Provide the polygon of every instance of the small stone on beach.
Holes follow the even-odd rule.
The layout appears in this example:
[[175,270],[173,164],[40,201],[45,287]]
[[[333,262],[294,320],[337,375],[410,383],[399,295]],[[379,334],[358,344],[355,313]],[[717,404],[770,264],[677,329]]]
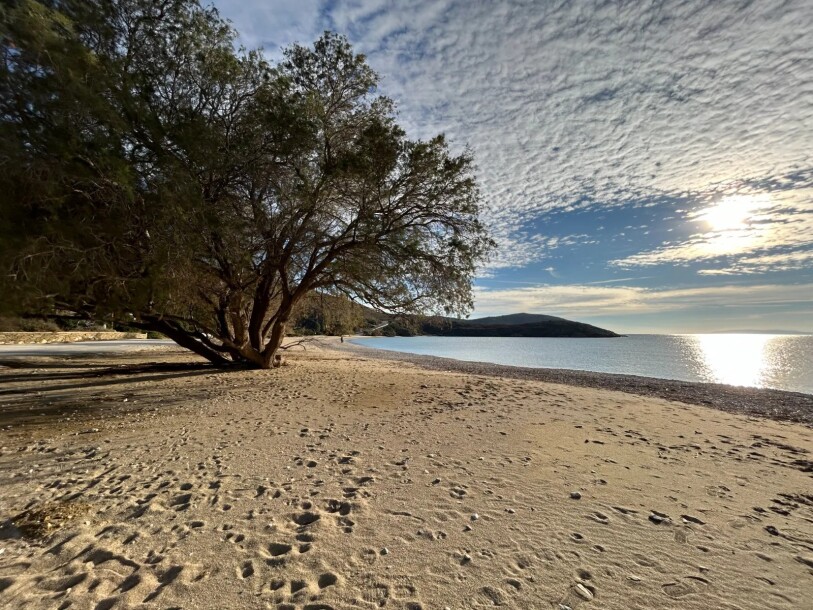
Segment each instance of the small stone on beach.
[[652,523],[656,524],[660,524],[671,520],[669,516],[665,514],[656,511],[652,511],[648,518]]
[[574,586],[575,593],[584,599],[588,601],[592,600],[594,596],[592,592],[583,585],[579,583]]

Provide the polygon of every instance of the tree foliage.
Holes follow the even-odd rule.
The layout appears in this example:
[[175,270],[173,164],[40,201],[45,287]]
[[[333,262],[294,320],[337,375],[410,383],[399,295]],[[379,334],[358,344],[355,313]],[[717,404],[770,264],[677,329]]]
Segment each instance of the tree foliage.
[[327,32],[310,48],[294,44],[274,66],[258,52],[235,49],[235,31],[215,11],[190,0],[16,0],[0,8],[0,261],[8,270],[2,279],[3,307],[15,311],[66,311],[78,316],[115,320],[163,333],[214,362],[270,367],[294,310],[308,294],[342,295],[389,312],[464,312],[471,307],[471,279],[476,266],[493,246],[478,218],[479,197],[470,153],[453,155],[442,135],[426,141],[411,141],[396,121],[393,102],[377,93],[378,76],[342,36]]
[[308,295],[295,307],[292,317],[292,322],[295,330],[303,334],[334,335],[354,334],[365,326],[365,313],[362,307],[345,297],[329,295],[314,291]]

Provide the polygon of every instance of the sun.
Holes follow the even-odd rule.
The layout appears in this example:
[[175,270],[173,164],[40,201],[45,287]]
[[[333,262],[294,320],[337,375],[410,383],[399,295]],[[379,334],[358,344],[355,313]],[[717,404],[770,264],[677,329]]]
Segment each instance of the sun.
[[701,211],[695,219],[707,223],[712,231],[729,231],[747,228],[755,213],[760,209],[767,207],[770,203],[770,196],[766,194],[758,195],[732,195],[725,197],[714,205]]

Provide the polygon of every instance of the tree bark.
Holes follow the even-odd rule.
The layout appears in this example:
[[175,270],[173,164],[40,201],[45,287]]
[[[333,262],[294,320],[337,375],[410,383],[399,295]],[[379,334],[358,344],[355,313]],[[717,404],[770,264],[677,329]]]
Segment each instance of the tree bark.
[[263,363],[261,368],[265,369],[272,368],[275,364],[274,359],[285,336],[287,321],[287,316],[283,319],[277,319],[272,327],[268,341],[262,353],[263,357]]
[[194,352],[217,366],[222,367],[234,366],[234,362],[226,358],[197,340],[188,333],[164,320],[152,320],[135,324],[145,330],[152,330],[164,334],[180,346]]

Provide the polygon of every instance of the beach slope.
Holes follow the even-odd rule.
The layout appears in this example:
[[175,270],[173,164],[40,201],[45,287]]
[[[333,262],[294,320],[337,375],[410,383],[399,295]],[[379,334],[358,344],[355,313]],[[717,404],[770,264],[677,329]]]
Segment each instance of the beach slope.
[[803,608],[813,594],[812,430],[804,424],[751,417],[654,397],[525,379],[426,369],[418,365],[311,346],[306,352],[286,352],[286,365],[276,370],[218,372],[177,351],[66,360],[38,359],[0,370],[0,602],[3,608],[276,608],[291,610],[483,608]]

